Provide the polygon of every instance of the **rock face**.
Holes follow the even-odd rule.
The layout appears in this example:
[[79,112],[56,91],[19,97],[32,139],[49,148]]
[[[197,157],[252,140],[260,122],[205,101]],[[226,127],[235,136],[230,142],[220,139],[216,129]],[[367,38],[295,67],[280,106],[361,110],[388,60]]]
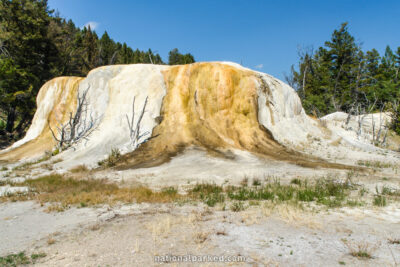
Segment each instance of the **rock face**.
[[[87,112],[85,119],[95,124],[89,136],[60,154],[66,165],[86,164],[92,166],[105,157],[115,148],[126,154],[125,166],[142,166],[150,163],[158,165],[189,146],[201,147],[212,153],[225,154],[232,150],[238,149],[277,159],[298,161],[301,159],[291,149],[307,139],[307,134],[323,135],[316,122],[305,114],[299,98],[293,89],[284,83],[268,75],[247,69],[233,63],[216,62],[174,66],[149,65],[145,64],[105,66],[92,70],[86,78],[72,77],[60,77],[47,82],[40,91],[37,98],[37,110],[30,128],[24,138],[0,153],[0,160],[12,161],[40,157],[47,151],[53,150],[57,144],[53,137],[52,130],[58,138],[57,128],[68,122],[70,115],[74,115],[77,109],[77,97],[86,93]],[[138,147],[131,140],[128,120],[132,119],[132,103],[135,98],[134,121],[135,126],[147,101],[140,125],[141,141],[149,140]]]

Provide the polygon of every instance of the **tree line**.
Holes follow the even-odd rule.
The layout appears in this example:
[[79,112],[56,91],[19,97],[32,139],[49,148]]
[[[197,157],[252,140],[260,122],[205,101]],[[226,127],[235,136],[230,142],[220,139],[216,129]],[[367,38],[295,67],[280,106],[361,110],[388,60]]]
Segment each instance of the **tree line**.
[[[30,123],[36,109],[35,100],[40,87],[47,81],[58,76],[86,76],[91,69],[104,65],[146,63],[153,64],[166,64],[158,53],[154,53],[150,48],[146,51],[134,50],[125,43],[115,42],[106,31],[100,38],[89,26],[82,29],[76,26],[72,20],[66,20],[49,8],[47,0],[0,0],[0,141],[10,141],[20,138],[25,132]],[[193,63],[196,59],[190,54],[182,54],[175,48],[169,52],[168,64],[172,65]]]
[[399,112],[400,80],[400,46],[395,51],[387,45],[384,55],[380,55],[375,48],[368,51],[363,51],[361,46],[349,32],[347,23],[342,23],[340,27],[333,32],[330,40],[317,49],[305,48],[299,50],[299,62],[296,67],[292,66],[290,74],[286,76],[286,81],[298,92],[307,113],[315,115],[319,117],[337,111],[341,111],[353,114],[357,109],[371,112],[380,111],[390,111],[393,116],[392,128],[400,134]]

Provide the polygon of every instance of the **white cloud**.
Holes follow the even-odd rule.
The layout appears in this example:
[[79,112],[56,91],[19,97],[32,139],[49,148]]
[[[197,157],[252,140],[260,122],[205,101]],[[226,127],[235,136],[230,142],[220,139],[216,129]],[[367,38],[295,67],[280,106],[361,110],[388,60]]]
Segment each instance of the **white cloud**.
[[260,69],[264,68],[263,67],[263,64],[259,64],[255,66],[255,68]]
[[87,22],[83,27],[82,25],[82,30],[85,26],[87,29],[90,25],[91,30],[95,30],[99,25],[99,23],[94,21],[91,21]]

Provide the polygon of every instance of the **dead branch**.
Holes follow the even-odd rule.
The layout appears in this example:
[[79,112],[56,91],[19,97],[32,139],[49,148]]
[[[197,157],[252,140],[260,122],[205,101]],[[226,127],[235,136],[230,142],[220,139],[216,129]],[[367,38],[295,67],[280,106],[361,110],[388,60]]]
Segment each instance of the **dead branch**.
[[87,94],[90,87],[89,85],[88,88],[82,92],[82,96],[78,94],[77,99],[77,107],[76,111],[74,115],[70,111],[68,121],[64,123],[57,121],[56,125],[57,131],[57,135],[51,127],[49,122],[48,124],[53,137],[57,142],[57,147],[61,150],[68,148],[82,140],[86,140],[87,142],[89,136],[94,128],[98,120],[93,117],[92,113],[89,114],[89,104],[87,100]]
[[148,97],[145,98],[145,101],[141,111],[138,115],[138,119],[135,123],[135,97],[133,97],[132,110],[132,115],[130,120],[128,115],[126,115],[126,118],[128,123],[129,131],[131,142],[135,150],[140,144],[141,144],[148,140],[146,139],[142,140],[144,139],[142,138],[151,133],[147,131],[143,133],[141,133],[141,121],[142,121],[146,106],[148,101]]

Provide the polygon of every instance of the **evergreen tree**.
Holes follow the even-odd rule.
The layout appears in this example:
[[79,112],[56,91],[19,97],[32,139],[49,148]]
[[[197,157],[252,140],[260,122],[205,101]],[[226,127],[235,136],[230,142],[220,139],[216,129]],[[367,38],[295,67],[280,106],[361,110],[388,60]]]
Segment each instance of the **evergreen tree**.
[[169,52],[169,57],[168,64],[171,65],[187,64],[194,63],[195,61],[194,57],[190,54],[181,54],[176,47]]
[[[0,104],[3,110],[7,115],[6,131],[11,133],[16,129],[20,135],[26,127],[34,112],[35,102],[35,97],[41,85],[52,76],[51,70],[52,66],[52,59],[57,57],[57,52],[48,36],[48,26],[50,22],[49,12],[46,0],[12,0],[0,0],[0,22],[1,28],[0,35],[0,39],[7,51],[7,55],[3,54],[0,59],[0,87],[1,95]],[[19,122],[15,127],[15,122],[18,118]]]
[[328,49],[328,55],[331,62],[330,66],[331,84],[330,88],[331,92],[330,92],[332,104],[335,110],[346,110],[356,96],[356,93],[351,86],[355,79],[354,67],[355,69],[359,63],[357,57],[359,50],[358,46],[355,44],[354,37],[348,32],[347,23],[343,23],[339,29],[334,31],[332,35],[331,41],[325,42],[325,45]]
[[98,37],[96,33],[91,30],[90,25],[89,25],[87,29],[85,28],[84,27],[83,34],[84,35],[82,44],[84,48],[83,60],[84,66],[83,70],[85,74],[86,73],[90,71],[90,70],[100,65],[99,54],[97,42],[98,42]]
[[334,31],[330,41],[325,42],[325,46],[318,48],[316,53],[305,52],[300,53],[300,59],[297,70],[292,66],[291,74],[287,79],[298,92],[303,102],[303,106],[307,112],[320,116],[339,110],[352,113],[356,107],[368,110],[373,107],[377,111],[386,110],[391,111],[393,122],[391,128],[400,134],[400,105],[398,105],[400,96],[400,83],[399,79],[400,61],[400,47],[394,52],[388,45],[382,58],[375,48],[364,53],[347,30],[347,23],[343,23],[338,29]]
[[117,50],[115,42],[111,39],[106,31],[105,31],[101,38],[100,37],[99,43],[100,65],[107,65],[115,63]]

